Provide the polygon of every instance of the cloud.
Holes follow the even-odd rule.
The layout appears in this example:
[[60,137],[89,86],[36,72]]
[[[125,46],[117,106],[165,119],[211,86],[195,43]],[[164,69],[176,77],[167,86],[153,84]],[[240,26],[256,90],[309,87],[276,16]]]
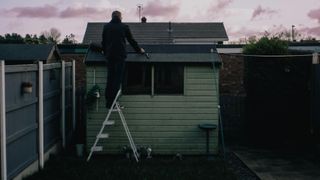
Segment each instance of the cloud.
[[212,5],[209,9],[210,12],[212,13],[224,11],[234,0],[218,0],[218,2],[217,3]]
[[87,6],[76,6],[68,7],[62,10],[60,10],[54,6],[52,5],[42,5],[44,6],[30,7],[16,7],[9,9],[0,9],[0,15],[9,17],[30,18],[76,18],[80,17],[85,18],[98,18],[103,17],[110,16],[112,10],[107,8],[99,8]]
[[268,8],[263,8],[259,5],[253,12],[251,20],[253,20],[257,18],[257,17],[266,16],[272,16],[274,14],[278,13],[278,11]]
[[60,12],[59,17],[64,18],[69,18],[86,17],[94,18],[101,17],[105,17],[110,14],[111,14],[112,9],[108,9],[100,8],[102,9],[91,7],[69,7]]
[[311,10],[308,14],[308,15],[311,19],[315,19],[318,20],[319,24],[320,22],[320,7],[319,9]]
[[164,3],[158,0],[153,0],[155,1],[148,2],[148,4],[147,5],[143,7],[143,14],[144,16],[159,17],[171,17],[176,16],[179,12],[180,8],[178,3],[165,5],[166,4],[162,4]]
[[311,36],[316,36],[320,37],[320,26],[316,26],[318,27],[306,27],[298,30],[304,34]]
[[210,19],[214,18],[215,19],[221,17],[227,17],[225,16],[229,15],[226,10],[227,10],[228,6],[235,0],[219,0],[212,4],[208,7],[206,14],[203,15],[211,18]]
[[235,30],[231,28],[229,28],[228,35],[232,37],[236,37],[241,38],[255,36],[261,36],[265,33],[262,31],[251,29],[249,29],[245,27],[241,27],[240,29]]
[[44,6],[32,7],[15,7],[11,9],[5,10],[3,10],[1,14],[3,15],[7,15],[17,17],[37,18],[47,18],[54,17],[58,15],[58,9],[55,7],[51,5],[42,5]]

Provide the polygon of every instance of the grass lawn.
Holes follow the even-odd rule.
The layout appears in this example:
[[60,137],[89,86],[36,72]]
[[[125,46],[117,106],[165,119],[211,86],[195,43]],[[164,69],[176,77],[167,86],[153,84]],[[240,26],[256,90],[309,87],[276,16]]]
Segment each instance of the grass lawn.
[[151,180],[156,179],[163,180],[172,179],[176,180],[197,179],[205,180],[210,179],[221,179],[226,180],[237,179],[235,175],[229,170],[223,160],[218,158],[209,161],[204,157],[199,157],[189,156],[185,157],[181,160],[173,158],[173,156],[161,156],[150,159],[144,159],[137,163],[133,160],[129,160],[121,156],[99,156],[95,155],[88,164],[85,159],[81,159],[72,157],[59,157],[53,156],[46,164],[44,170],[41,171],[25,179],[30,180],[89,180],[98,180],[102,179],[113,180],[129,180],[133,179],[144,180]]

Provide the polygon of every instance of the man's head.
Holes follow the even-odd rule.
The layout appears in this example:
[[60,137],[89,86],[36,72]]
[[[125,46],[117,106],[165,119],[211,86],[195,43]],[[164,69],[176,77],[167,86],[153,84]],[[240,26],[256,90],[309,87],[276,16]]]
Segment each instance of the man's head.
[[122,17],[121,12],[117,11],[113,11],[112,14],[112,19],[118,19],[122,20]]

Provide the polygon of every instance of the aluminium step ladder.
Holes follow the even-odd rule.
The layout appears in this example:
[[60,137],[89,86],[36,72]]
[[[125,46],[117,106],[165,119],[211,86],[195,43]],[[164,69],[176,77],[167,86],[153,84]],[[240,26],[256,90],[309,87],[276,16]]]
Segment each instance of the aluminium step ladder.
[[99,132],[96,137],[96,139],[93,145],[90,150],[89,157],[88,155],[87,161],[89,161],[93,153],[94,152],[98,152],[103,150],[103,147],[101,146],[97,146],[98,143],[100,139],[104,139],[109,138],[109,134],[107,133],[103,133],[105,127],[108,126],[114,125],[116,123],[113,121],[109,120],[110,117],[112,112],[118,112],[119,115],[125,131],[127,136],[136,161],[139,162],[139,156],[138,152],[128,127],[124,116],[122,112],[121,107],[119,104],[118,100],[119,96],[120,98],[121,90],[119,90],[116,96],[110,109],[109,110],[107,115],[103,123]]

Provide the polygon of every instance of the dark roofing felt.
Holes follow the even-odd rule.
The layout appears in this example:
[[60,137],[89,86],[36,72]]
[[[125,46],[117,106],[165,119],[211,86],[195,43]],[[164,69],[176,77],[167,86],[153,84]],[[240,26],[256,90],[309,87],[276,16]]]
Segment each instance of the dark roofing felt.
[[18,61],[35,61],[37,60],[46,61],[51,53],[54,51],[56,51],[59,57],[59,52],[54,44],[43,44],[39,45],[31,44],[0,44],[0,59],[2,60],[11,61],[9,60]]
[[[174,40],[181,39],[210,39],[214,38],[218,41],[227,41],[228,37],[223,23],[171,23],[172,31],[169,31],[169,23],[127,23],[130,28],[134,37],[138,43],[143,44],[169,44],[174,42]],[[101,42],[101,36],[104,24],[100,22],[101,23],[88,23],[87,26],[83,41],[84,44],[89,44],[92,42]]]
[[[150,56],[150,59],[147,59],[145,55],[138,54],[133,51],[131,47],[128,47],[128,56],[126,60],[128,62],[170,62],[193,63],[207,63],[220,62],[220,58],[216,51],[215,45],[170,45],[142,45],[142,46]],[[98,48],[90,48],[87,55],[85,59],[86,63],[103,63],[107,61],[104,56]]]

